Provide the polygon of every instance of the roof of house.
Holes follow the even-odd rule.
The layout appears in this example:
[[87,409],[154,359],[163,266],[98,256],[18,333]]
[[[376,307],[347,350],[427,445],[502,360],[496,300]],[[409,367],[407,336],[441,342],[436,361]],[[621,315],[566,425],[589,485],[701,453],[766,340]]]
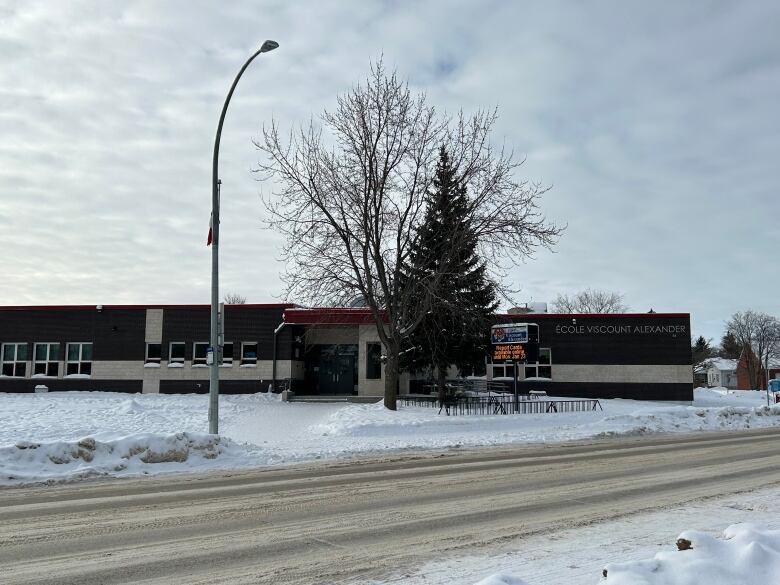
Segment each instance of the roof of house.
[[718,358],[712,358],[709,362],[710,364],[708,369],[717,369],[723,371],[735,371],[737,367],[738,360],[734,359]]

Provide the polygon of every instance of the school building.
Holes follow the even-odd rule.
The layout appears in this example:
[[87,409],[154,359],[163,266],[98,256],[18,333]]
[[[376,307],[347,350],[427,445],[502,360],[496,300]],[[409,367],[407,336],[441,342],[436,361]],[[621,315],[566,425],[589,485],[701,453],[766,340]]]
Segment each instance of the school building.
[[[49,391],[91,390],[156,393],[208,393],[209,368],[207,358],[210,323],[209,305],[95,305],[91,306],[0,307],[0,392],[33,392],[36,385],[45,385]],[[483,368],[473,373],[490,379],[517,380],[522,392],[543,388],[549,395],[691,402],[693,395],[689,314],[681,313],[573,315],[533,313],[496,316],[496,323],[528,323],[538,326],[538,351],[528,363],[493,363],[488,355]],[[225,341],[220,368],[220,392],[225,394],[267,391],[274,380],[282,380],[298,395],[382,396],[384,389],[382,349],[370,311],[364,308],[304,309],[291,304],[247,304],[225,306]],[[399,394],[419,392],[423,384],[419,376],[402,375]]]

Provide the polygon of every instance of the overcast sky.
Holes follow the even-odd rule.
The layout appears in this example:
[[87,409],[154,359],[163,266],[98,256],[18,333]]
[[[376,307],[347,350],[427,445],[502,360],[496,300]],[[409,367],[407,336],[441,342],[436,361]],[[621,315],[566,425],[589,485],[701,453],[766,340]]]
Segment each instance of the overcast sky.
[[280,49],[258,58],[244,75],[233,98],[223,132],[220,162],[222,188],[221,292],[237,291],[253,302],[277,302],[280,294],[279,241],[262,226],[263,210],[257,195],[274,191],[250,173],[259,157],[250,140],[274,117],[286,128],[334,105],[335,97],[366,76],[370,61],[380,56],[443,111],[498,105],[501,116],[494,135],[528,159],[517,177],[553,185],[541,204],[549,219],[569,226],[553,253],[544,251],[511,273],[520,301],[544,301],[589,287],[619,291],[635,311],[691,312],[694,333],[720,339],[724,321],[736,310],[751,308],[780,316],[780,111],[780,2],[409,2],[369,1],[137,2],[0,0],[0,244],[3,267],[0,288],[1,305],[163,303],[209,303],[210,251],[205,245],[211,201],[210,180],[214,135],[223,100],[238,69],[267,37],[280,42]]

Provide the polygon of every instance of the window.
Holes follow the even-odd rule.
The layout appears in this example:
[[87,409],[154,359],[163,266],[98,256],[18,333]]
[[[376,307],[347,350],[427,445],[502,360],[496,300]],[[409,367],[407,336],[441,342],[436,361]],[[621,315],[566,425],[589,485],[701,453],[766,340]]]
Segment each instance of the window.
[[91,375],[92,357],[93,343],[68,343],[66,351],[66,375]]
[[60,348],[60,343],[36,343],[34,347],[34,357],[33,374],[42,376],[57,377],[59,372]]
[[161,360],[161,343],[146,343],[146,350],[145,363],[150,364],[160,364]]
[[514,365],[511,363],[506,363],[504,364],[493,364],[492,369],[492,378],[506,377],[511,378],[514,376]]
[[183,365],[185,357],[185,342],[171,342],[169,346],[169,366],[174,364],[178,364]]
[[26,363],[28,359],[28,347],[27,343],[8,343],[2,345],[2,376],[25,377],[26,373]]
[[208,364],[206,359],[207,353],[207,349],[209,346],[209,342],[195,342],[193,345],[193,356],[192,365],[195,366],[199,365],[204,366]]
[[381,343],[368,343],[366,347],[366,379],[381,379]]
[[222,348],[222,358],[221,365],[226,366],[232,366],[233,362],[234,351],[232,342],[225,342]]
[[539,354],[538,363],[534,364],[530,364],[525,367],[525,378],[537,377],[548,378],[552,379],[551,354],[551,348],[539,348]]
[[255,342],[242,342],[241,365],[256,365],[257,361],[257,356],[258,344]]

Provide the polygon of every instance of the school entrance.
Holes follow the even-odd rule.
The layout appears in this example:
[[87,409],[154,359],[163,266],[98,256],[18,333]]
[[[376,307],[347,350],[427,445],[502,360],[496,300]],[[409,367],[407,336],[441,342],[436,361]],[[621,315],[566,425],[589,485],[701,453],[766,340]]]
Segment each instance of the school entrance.
[[357,394],[358,370],[358,344],[318,344],[307,347],[305,366],[305,378],[307,393],[315,395],[348,395]]

